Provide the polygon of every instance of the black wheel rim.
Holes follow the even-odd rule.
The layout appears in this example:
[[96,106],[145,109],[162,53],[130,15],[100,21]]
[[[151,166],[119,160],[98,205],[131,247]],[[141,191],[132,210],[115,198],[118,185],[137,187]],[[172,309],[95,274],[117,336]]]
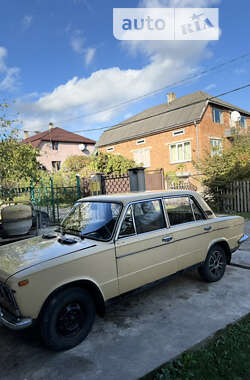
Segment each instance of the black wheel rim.
[[85,315],[82,307],[80,303],[76,302],[67,305],[61,310],[58,316],[56,325],[57,331],[60,335],[65,336],[73,336],[78,334],[81,330],[83,326],[85,318]]
[[209,267],[209,271],[216,277],[220,277],[223,273],[225,265],[225,261],[224,256],[220,251],[214,251],[211,255],[209,259],[209,264],[208,262]]

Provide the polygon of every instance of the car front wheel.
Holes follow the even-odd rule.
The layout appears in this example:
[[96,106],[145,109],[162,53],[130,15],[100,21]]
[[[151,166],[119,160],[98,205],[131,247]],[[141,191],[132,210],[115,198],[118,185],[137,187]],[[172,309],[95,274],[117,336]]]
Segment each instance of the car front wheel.
[[226,266],[226,254],[223,248],[219,245],[214,245],[216,246],[211,247],[207,255],[205,262],[199,268],[199,272],[203,280],[207,281],[208,282],[214,282],[220,280],[223,276],[225,272]]
[[95,317],[95,305],[93,299],[86,290],[79,288],[69,288],[54,295],[47,303],[42,313],[40,321],[41,337],[46,346],[54,350],[58,351],[70,349],[74,347],[83,341],[91,330]]

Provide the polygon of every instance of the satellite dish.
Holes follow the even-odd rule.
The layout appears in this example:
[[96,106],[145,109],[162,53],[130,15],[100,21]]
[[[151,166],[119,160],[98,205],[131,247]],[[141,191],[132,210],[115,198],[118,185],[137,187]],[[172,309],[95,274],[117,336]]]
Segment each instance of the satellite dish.
[[85,144],[79,144],[78,148],[79,146],[79,150],[84,151],[85,149]]
[[233,111],[231,114],[231,120],[234,122],[239,122],[241,118],[241,116],[239,112],[237,111]]

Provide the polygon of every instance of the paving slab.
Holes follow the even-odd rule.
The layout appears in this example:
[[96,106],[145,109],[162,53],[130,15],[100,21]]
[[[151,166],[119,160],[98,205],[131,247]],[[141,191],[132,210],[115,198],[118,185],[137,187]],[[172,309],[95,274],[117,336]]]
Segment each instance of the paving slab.
[[[118,380],[137,379],[167,361],[213,334],[218,330],[235,321],[250,312],[250,270],[235,266],[228,266],[225,275],[221,281],[211,284],[203,283],[195,271],[177,275],[154,287],[123,298],[117,303],[109,306],[105,318],[97,318],[93,330],[85,341],[77,347],[67,352],[55,353],[47,350],[41,345],[38,335],[33,331],[12,332],[0,326],[0,380],[86,380]],[[246,243],[241,252],[234,254],[232,262],[236,264],[240,259],[241,264],[250,266],[250,248]]]

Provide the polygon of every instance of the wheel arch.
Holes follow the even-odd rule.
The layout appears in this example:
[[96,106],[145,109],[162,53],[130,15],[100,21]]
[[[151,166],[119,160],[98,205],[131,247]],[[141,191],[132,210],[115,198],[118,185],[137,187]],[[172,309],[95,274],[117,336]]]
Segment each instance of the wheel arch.
[[213,247],[217,245],[221,246],[224,250],[226,254],[227,260],[227,264],[230,264],[231,260],[231,256],[232,256],[229,244],[228,243],[225,239],[220,239],[222,240],[213,241],[209,247],[208,251],[209,253],[209,250]]
[[53,297],[57,294],[67,289],[72,288],[80,288],[88,291],[91,296],[93,297],[98,315],[103,316],[105,315],[105,303],[103,295],[101,291],[97,285],[92,281],[87,279],[81,279],[83,280],[78,280],[72,281],[61,286],[60,286],[49,294],[47,298],[43,304],[39,314],[38,319],[39,319],[43,312],[43,311],[48,303],[51,299]]

